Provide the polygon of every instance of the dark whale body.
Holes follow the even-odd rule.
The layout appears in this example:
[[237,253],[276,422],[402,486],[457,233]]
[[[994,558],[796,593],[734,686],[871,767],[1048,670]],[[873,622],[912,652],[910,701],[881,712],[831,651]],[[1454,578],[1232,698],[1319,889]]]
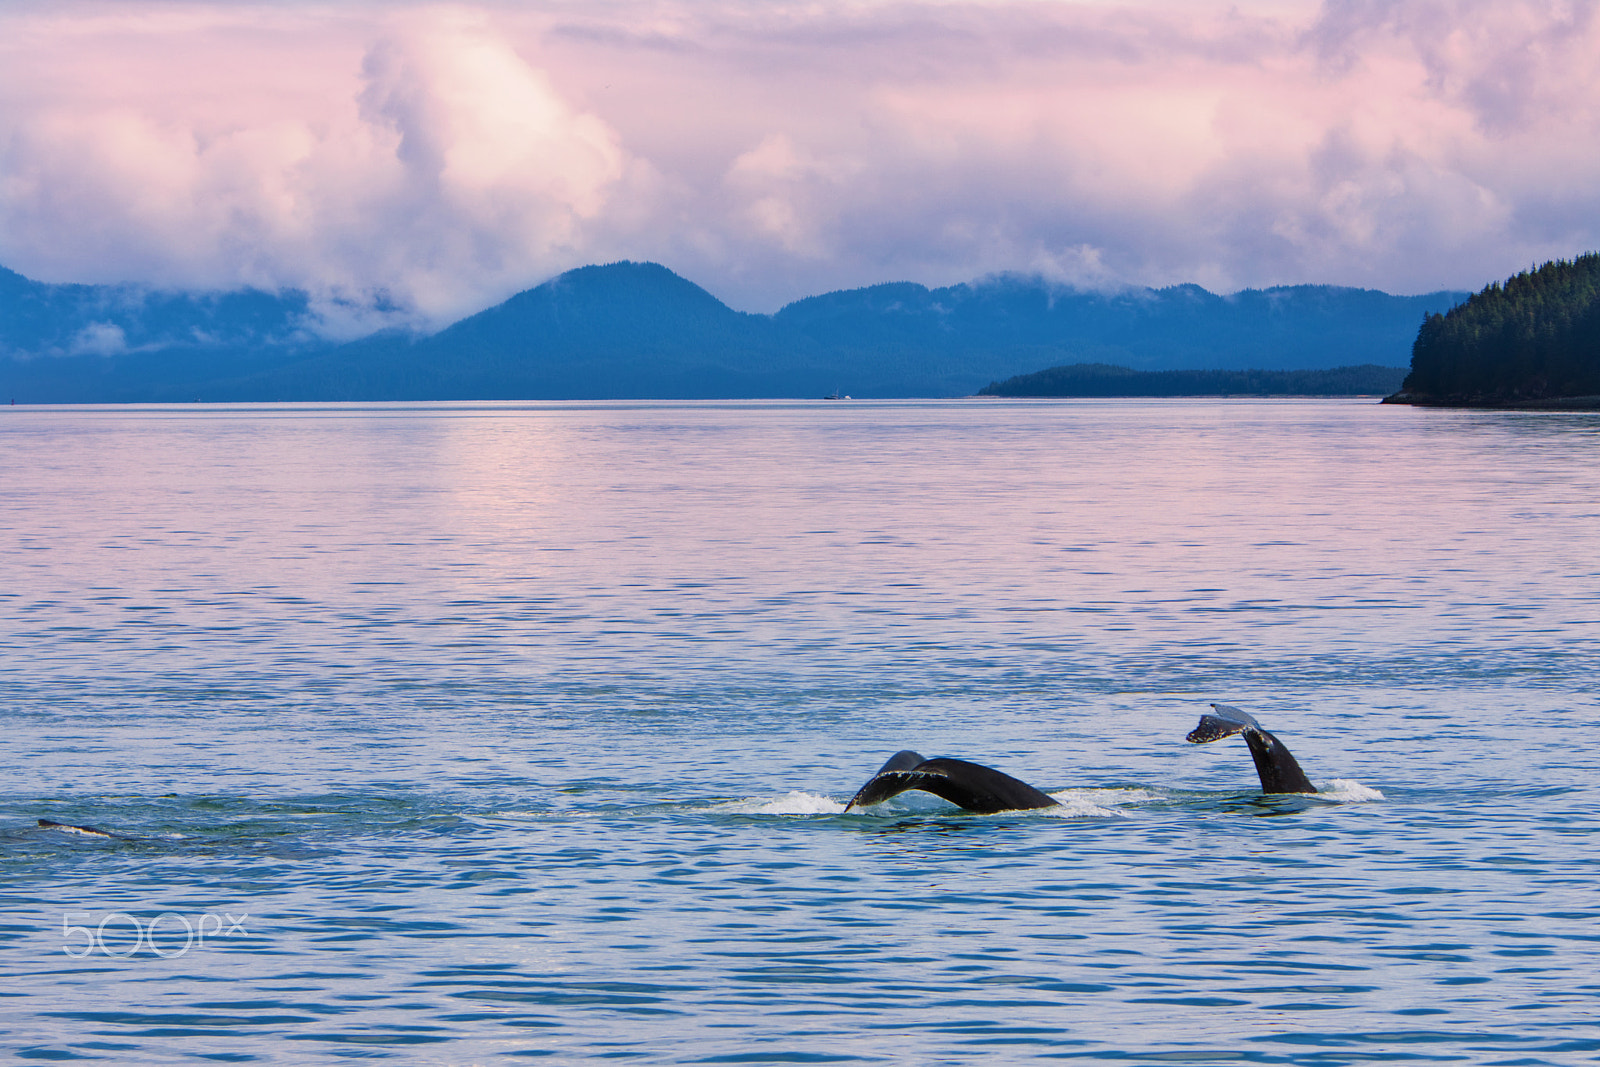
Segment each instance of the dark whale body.
[[908,790],[919,790],[931,793],[967,810],[980,814],[990,814],[1003,811],[1036,809],[1058,806],[1058,802],[1034,787],[990,767],[963,760],[943,757],[926,759],[912,750],[903,750],[890,758],[847,804],[846,813],[853,807],[876,804]]
[[37,823],[40,828],[59,830],[63,832],[115,839],[127,839],[122,835],[113,833],[90,826],[67,824],[44,818],[38,818]]
[[1211,743],[1243,732],[1257,770],[1263,793],[1317,793],[1317,789],[1309,780],[1293,756],[1278,738],[1261,727],[1253,717],[1235,707],[1212,703],[1214,714],[1203,714],[1198,725],[1185,739],[1196,744]]
[[[968,761],[945,757],[926,759],[913,750],[904,750],[894,754],[854,796],[844,810],[876,804],[908,790],[924,790],[974,813],[989,814],[1005,811],[1038,809],[1058,806],[1058,802],[1036,788],[995,769]],[[1251,716],[1236,707],[1212,703],[1213,713],[1202,716],[1199,725],[1185,738],[1192,743],[1209,743],[1242,733],[1252,755],[1264,794],[1318,793],[1286,746]]]

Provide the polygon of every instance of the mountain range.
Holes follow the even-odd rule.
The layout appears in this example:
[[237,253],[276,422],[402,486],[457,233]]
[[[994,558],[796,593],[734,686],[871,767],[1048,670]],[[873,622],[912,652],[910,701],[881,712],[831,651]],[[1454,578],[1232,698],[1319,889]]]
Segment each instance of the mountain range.
[[735,311],[701,288],[657,264],[624,262],[572,270],[429,336],[390,330],[342,344],[319,338],[310,299],[303,291],[165,292],[132,286],[48,285],[0,268],[0,403],[103,402],[816,397],[837,391],[860,397],[968,396],[992,381],[1067,363],[1103,363],[1143,370],[1315,369],[1366,363],[1405,367],[1421,321],[1466,299],[1466,293],[1438,292],[1415,297],[1333,286],[1291,286],[1216,295],[1194,285],[1104,292],[1073,289],[1036,276],[1002,275],[944,288],[892,283],[804,298],[768,316]]

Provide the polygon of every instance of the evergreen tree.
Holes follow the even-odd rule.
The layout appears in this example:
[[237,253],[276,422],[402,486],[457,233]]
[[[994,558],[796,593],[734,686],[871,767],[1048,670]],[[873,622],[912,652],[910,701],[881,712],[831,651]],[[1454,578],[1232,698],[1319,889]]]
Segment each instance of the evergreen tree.
[[1600,395],[1600,253],[1589,253],[1570,260],[1557,260],[1490,286],[1446,313],[1427,315],[1414,342],[1411,369],[1401,389],[1411,399],[1427,402],[1498,403]]

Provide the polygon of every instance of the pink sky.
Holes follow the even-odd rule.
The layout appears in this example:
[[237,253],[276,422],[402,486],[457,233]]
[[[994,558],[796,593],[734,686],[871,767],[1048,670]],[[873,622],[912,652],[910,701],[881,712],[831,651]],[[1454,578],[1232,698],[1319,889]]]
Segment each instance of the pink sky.
[[13,2],[0,9],[0,263],[40,280],[309,288],[329,308],[386,294],[423,323],[444,323],[574,266],[623,258],[659,260],[741,309],[768,311],[798,296],[892,279],[947,284],[1002,270],[1038,272],[1083,285],[1200,283],[1214,290],[1316,281],[1408,292],[1477,287],[1541,260],[1600,248],[1600,22],[1595,3],[1348,0],[1340,3],[732,2],[627,0],[502,4]]

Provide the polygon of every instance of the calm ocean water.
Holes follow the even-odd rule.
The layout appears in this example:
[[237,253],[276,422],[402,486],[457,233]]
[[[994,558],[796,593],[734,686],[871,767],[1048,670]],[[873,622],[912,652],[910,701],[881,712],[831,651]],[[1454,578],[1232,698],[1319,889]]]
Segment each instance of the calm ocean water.
[[[956,402],[172,407],[0,410],[0,723],[5,733],[0,811],[0,1049],[24,1061],[472,1064],[514,1058],[655,1063],[1565,1064],[1600,1061],[1600,793],[1600,415],[1421,411],[1362,402]],[[842,801],[900,747],[998,765],[1064,800],[1052,811],[974,817],[916,795],[845,816]],[[1241,705],[1286,740],[1324,795],[1262,800],[1242,742],[1191,747],[1182,740],[1211,700]],[[39,817],[115,830],[115,839],[37,827]]]

